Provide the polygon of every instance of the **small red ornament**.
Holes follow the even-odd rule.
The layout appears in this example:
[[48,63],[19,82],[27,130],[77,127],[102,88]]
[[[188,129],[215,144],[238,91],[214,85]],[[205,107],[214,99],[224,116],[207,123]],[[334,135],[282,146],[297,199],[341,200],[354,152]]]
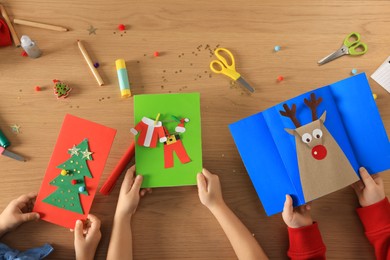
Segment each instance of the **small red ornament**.
[[126,29],[124,24],[119,24],[118,27],[119,31],[124,31]]
[[39,86],[35,86],[35,91],[38,91],[36,92],[41,91],[41,87]]
[[26,57],[28,57],[28,55],[26,51],[23,51],[21,54],[21,56]]
[[277,81],[280,82],[284,80],[284,77],[282,76],[278,76]]
[[7,46],[12,45],[12,43],[10,31],[8,26],[6,22],[1,19],[0,20],[0,46]]
[[77,184],[77,180],[73,180],[71,181],[72,185],[76,185]]
[[160,56],[159,55],[159,52],[155,51],[153,55],[156,57]]

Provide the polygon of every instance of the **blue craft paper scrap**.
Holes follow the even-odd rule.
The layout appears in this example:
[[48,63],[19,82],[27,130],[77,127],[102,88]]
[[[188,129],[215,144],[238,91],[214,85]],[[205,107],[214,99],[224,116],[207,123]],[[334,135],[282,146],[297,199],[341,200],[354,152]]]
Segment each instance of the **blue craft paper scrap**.
[[295,207],[306,203],[302,192],[295,145],[295,138],[283,129],[287,128],[294,129],[293,123],[287,118],[280,115],[279,111],[283,109],[284,103],[297,105],[297,120],[303,124],[309,123],[311,119],[311,112],[303,102],[304,98],[309,98],[311,93],[315,93],[317,97],[322,97],[323,101],[317,108],[319,117],[325,110],[327,114],[325,125],[345,154],[357,174],[359,166],[364,166],[372,174],[386,170],[390,168],[390,144],[382,121],[374,100],[365,74],[363,73],[306,93],[272,107],[264,111],[248,117],[229,125],[230,130],[238,150],[258,195],[265,209],[267,216],[282,212],[286,194],[292,195]]

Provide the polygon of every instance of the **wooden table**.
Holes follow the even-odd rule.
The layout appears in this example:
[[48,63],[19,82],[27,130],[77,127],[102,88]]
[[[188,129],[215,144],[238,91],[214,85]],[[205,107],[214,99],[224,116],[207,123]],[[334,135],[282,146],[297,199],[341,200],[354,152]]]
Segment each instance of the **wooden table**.
[[[207,1],[103,1],[83,0],[49,1],[16,0],[3,2],[10,17],[42,22],[68,27],[71,31],[63,33],[18,25],[14,27],[20,36],[26,34],[36,41],[44,55],[37,59],[22,57],[20,48],[8,47],[0,49],[0,126],[12,144],[10,150],[28,157],[26,164],[1,156],[0,208],[4,208],[10,200],[22,194],[39,189],[65,114],[68,113],[112,127],[118,130],[101,182],[107,178],[133,138],[129,131],[133,124],[133,98],[121,100],[114,61],[118,58],[125,58],[133,94],[201,92],[202,131],[204,167],[220,176],[225,200],[254,235],[271,259],[285,259],[288,246],[287,230],[280,215],[267,217],[251,183],[227,127],[231,123],[300,94],[350,76],[353,68],[370,76],[388,55],[390,2],[386,1],[262,1],[251,0]],[[152,194],[143,199],[133,220],[134,250],[135,259],[236,259],[235,254],[214,217],[200,204],[195,187],[155,188]],[[374,255],[355,212],[358,202],[350,187],[319,199],[313,204],[312,217],[319,222],[329,259],[372,259]],[[5,243],[22,250],[48,242],[54,244],[55,252],[47,259],[72,259],[74,254],[73,234],[64,228],[41,221],[27,224],[2,239]],[[239,88],[233,87],[227,77],[211,73],[209,66],[215,46],[225,46],[234,53],[239,70],[257,91],[249,97]],[[95,259],[105,259],[119,188],[118,184],[110,197],[97,194],[91,212],[101,218],[103,236]],[[338,47],[346,34],[354,31],[360,32],[370,51],[362,57],[343,57],[323,66],[318,66],[317,61]],[[390,129],[390,117],[389,94],[371,79],[369,79],[373,92],[378,94],[377,104],[388,133]],[[99,87],[77,47],[76,39],[82,39],[93,60],[100,63],[99,71],[106,85]],[[52,79],[65,80],[73,89],[68,99],[57,99],[53,93]],[[386,194],[390,194],[390,176],[388,171],[382,175],[385,182]],[[20,125],[20,134],[13,133],[9,127],[14,124]],[[126,31],[121,32],[116,28],[120,24],[126,24]],[[97,29],[95,34],[89,35],[88,29],[91,25]],[[280,44],[281,50],[275,54],[273,47]],[[275,81],[280,74],[285,78],[282,82]],[[39,93],[33,89],[37,85],[43,88]],[[161,52],[159,57],[152,56],[155,51]]]

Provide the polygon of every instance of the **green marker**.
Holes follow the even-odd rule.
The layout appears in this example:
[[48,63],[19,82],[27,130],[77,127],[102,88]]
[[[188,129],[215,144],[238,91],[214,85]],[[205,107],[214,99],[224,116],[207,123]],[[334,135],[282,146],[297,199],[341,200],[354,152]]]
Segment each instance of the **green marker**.
[[4,147],[5,148],[9,146],[10,144],[9,140],[6,137],[0,129],[0,146]]
[[5,148],[9,146],[10,144],[9,140],[8,140],[1,130],[0,131],[0,155],[3,155],[11,158],[17,160],[21,161],[25,161],[25,158],[19,155],[9,151],[5,149]]

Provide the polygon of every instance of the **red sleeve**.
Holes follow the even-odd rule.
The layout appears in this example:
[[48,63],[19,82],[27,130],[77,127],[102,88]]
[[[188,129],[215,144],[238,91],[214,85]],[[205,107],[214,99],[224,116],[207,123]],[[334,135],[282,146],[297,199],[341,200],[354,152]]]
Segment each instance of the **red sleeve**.
[[141,121],[140,120],[134,128],[137,132],[141,132],[142,130],[143,123],[142,120]]
[[323,242],[320,232],[318,228],[318,225],[315,221],[312,225],[299,228],[288,228],[289,239],[290,243],[290,247],[288,251],[288,256],[292,259],[326,259],[325,254],[326,250],[326,246]]
[[365,233],[370,243],[374,246],[376,258],[379,259],[390,259],[390,203],[387,197],[381,201],[369,206],[357,209],[357,212],[365,229]]
[[164,129],[164,127],[162,126],[158,127],[155,128],[157,132],[159,139],[160,142],[165,142],[167,139]]

